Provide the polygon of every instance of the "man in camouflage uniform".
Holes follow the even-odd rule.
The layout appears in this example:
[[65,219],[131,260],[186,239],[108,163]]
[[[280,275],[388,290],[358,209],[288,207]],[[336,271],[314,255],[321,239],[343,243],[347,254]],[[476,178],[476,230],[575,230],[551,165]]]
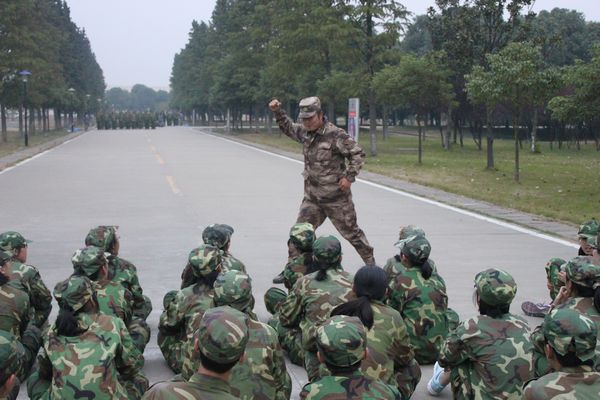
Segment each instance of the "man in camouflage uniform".
[[593,248],[589,242],[594,240],[595,237],[599,234],[600,224],[594,219],[581,223],[578,233],[578,237],[580,246],[578,254],[580,256],[591,256],[593,252]]
[[187,400],[191,399],[208,400],[230,400],[238,398],[231,394],[231,390],[229,382],[233,367],[237,364],[244,353],[248,339],[248,325],[246,315],[230,307],[219,307],[208,310],[203,316],[198,329],[194,335],[194,341],[200,361],[200,366],[198,370],[188,381],[178,381],[162,382],[155,385],[146,392],[143,399],[148,400]]
[[[445,342],[440,353],[439,365],[450,372],[450,380],[454,399],[521,399],[523,384],[532,378],[532,347],[529,338],[530,333],[526,321],[517,316],[510,314],[509,307],[516,294],[517,286],[512,276],[505,271],[491,268],[477,274],[475,278],[476,301],[481,315],[462,321],[455,331],[451,332]],[[448,372],[441,372],[436,364],[434,376],[427,386],[431,395],[439,394],[448,378]]]
[[334,316],[323,323],[317,330],[316,344],[318,349],[318,358],[327,368],[331,372],[331,376],[324,376],[304,386],[300,395],[301,399],[313,400],[372,399],[402,399],[401,395],[395,387],[367,377],[360,372],[361,361],[366,357],[367,339],[365,329],[358,317],[340,316]]
[[293,123],[281,107],[281,103],[275,99],[270,102],[269,107],[274,114],[281,131],[287,136],[303,145],[304,163],[304,196],[296,222],[310,222],[316,230],[324,221],[328,217],[341,235],[352,244],[366,265],[375,265],[373,250],[364,233],[357,224],[357,218],[350,188],[364,163],[365,153],[345,131],[326,120],[321,109],[321,103],[318,97],[308,97],[299,102],[301,124]]
[[597,327],[593,321],[577,311],[566,308],[552,310],[545,318],[542,329],[545,340],[545,353],[551,365],[553,372],[528,383],[525,387],[522,399],[531,400],[541,400],[558,398],[581,399],[595,399],[600,398],[600,373],[593,370],[593,362],[597,340]]
[[48,289],[42,280],[38,270],[33,266],[27,265],[28,245],[30,241],[25,239],[22,235],[17,232],[11,231],[0,234],[0,250],[8,252],[12,255],[8,268],[5,272],[10,280],[9,284],[14,287],[28,294],[31,308],[31,322],[36,326],[40,328],[45,324],[52,308],[52,298]]
[[[232,370],[230,382],[232,395],[244,400],[258,399],[273,400],[287,400],[290,396],[292,385],[290,377],[287,371],[284,356],[278,341],[276,332],[268,325],[260,322],[252,310],[253,299],[251,281],[249,276],[238,271],[232,270],[220,274],[215,282],[214,291],[214,306],[229,306],[242,312],[248,317],[248,340],[245,351],[245,357]],[[197,370],[199,365],[194,356],[188,352],[182,372],[183,377],[188,379],[190,374]],[[188,359],[192,361],[192,369],[186,366]]]

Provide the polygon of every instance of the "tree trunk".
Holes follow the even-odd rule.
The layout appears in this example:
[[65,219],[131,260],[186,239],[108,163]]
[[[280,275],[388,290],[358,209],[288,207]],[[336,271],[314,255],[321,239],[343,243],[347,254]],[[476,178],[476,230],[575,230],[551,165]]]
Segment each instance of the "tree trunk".
[[538,152],[536,139],[538,120],[538,111],[537,107],[534,107],[534,109],[532,121],[531,142],[531,152],[534,153]]
[[494,170],[494,153],[493,148],[494,140],[493,131],[491,123],[491,108],[487,106],[486,111],[486,119],[487,133],[486,137],[487,141],[487,170]]
[[422,132],[421,121],[420,117],[417,117],[418,133],[418,163],[419,165],[422,164]]
[[268,111],[267,112],[267,130],[268,134],[272,134],[273,128],[273,116],[272,112]]
[[369,113],[370,127],[369,132],[370,130],[370,150],[371,156],[377,156],[377,141],[376,132],[377,122],[376,120],[377,116],[376,103],[374,94],[371,89],[371,93],[369,95]]
[[24,127],[23,123],[24,113],[24,108],[20,106],[19,109],[19,133],[21,138],[25,137],[24,136]]
[[520,174],[519,167],[520,169],[519,160],[519,134],[518,121],[520,120],[520,116],[513,120],[513,126],[515,146],[515,166],[514,177],[516,182],[520,182]]
[[461,148],[464,147],[464,142],[463,127],[461,122],[459,119],[458,123],[459,141],[460,146]]
[[387,107],[388,106],[384,105],[382,107],[382,116],[383,138],[384,140],[387,139],[388,135],[388,112]]
[[7,131],[6,108],[5,108],[4,104],[0,104],[0,120],[1,130],[0,128],[1,134],[1,138],[3,143],[6,143],[8,139],[7,132]]
[[29,136],[31,136],[35,134],[36,133],[35,118],[35,111],[37,111],[33,108],[32,107],[29,111]]

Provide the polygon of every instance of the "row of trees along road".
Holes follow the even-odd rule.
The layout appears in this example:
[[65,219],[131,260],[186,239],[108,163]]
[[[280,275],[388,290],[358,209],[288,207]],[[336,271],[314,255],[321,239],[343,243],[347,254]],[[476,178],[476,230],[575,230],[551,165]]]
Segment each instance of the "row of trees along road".
[[156,90],[141,84],[136,84],[128,91],[122,88],[115,87],[106,91],[106,101],[108,106],[112,109],[121,110],[144,111],[168,111],[169,93],[164,90]]
[[600,91],[590,79],[600,73],[600,53],[592,45],[600,39],[600,24],[586,21],[581,13],[572,10],[556,9],[535,14],[529,12],[532,0],[433,0],[428,13],[411,20],[406,8],[399,1],[357,0],[218,0],[209,23],[194,21],[186,47],[175,56],[171,78],[172,106],[186,113],[196,112],[207,123],[231,110],[235,125],[241,124],[243,114],[249,117],[250,125],[264,117],[270,130],[270,115],[265,106],[270,99],[276,97],[282,100],[291,114],[295,114],[297,99],[314,94],[322,97],[331,121],[337,114],[344,114],[348,97],[360,97],[370,125],[370,154],[377,155],[376,120],[382,118],[385,140],[388,119],[395,123],[410,115],[416,118],[421,139],[423,127],[434,124],[439,127],[442,147],[449,149],[454,145],[462,146],[466,128],[480,151],[485,131],[489,168],[494,169],[493,147],[494,137],[511,131],[515,141],[515,179],[519,178],[518,153],[524,139],[530,140],[530,151],[539,151],[538,137],[562,145],[593,139],[599,148]]
[[22,124],[21,108],[24,100],[24,92],[20,72],[25,70],[31,72],[27,85],[27,103],[30,132],[34,134],[38,130],[48,130],[50,126],[49,110],[54,109],[55,127],[64,126],[60,116],[69,114],[72,121],[74,111],[80,117],[86,112],[94,112],[104,95],[105,85],[102,71],[96,60],[85,32],[74,24],[70,17],[70,11],[65,1],[57,0],[1,0],[0,5],[0,106],[2,141],[7,141],[7,109],[19,109],[20,124]]

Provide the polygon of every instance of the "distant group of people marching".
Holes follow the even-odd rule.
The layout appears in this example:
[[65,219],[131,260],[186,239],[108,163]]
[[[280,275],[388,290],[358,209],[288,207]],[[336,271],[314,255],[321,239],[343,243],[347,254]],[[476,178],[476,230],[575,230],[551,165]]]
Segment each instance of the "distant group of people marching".
[[148,111],[144,112],[136,111],[101,111],[96,114],[96,122],[98,130],[135,129],[155,129],[156,127],[171,126],[177,126],[182,124],[182,114],[173,112],[154,112]]
[[[306,368],[309,381],[300,394],[301,399],[409,399],[421,379],[420,365],[434,364],[434,372],[426,387],[433,397],[450,384],[454,399],[547,399],[562,395],[578,399],[598,398],[600,391],[600,349],[597,345],[600,322],[600,266],[598,224],[595,220],[584,223],[579,231],[582,254],[568,261],[551,259],[545,270],[552,302],[547,307],[536,304],[538,316],[545,316],[542,324],[532,331],[525,320],[509,311],[518,286],[509,272],[494,268],[482,271],[474,277],[473,302],[480,314],[462,321],[448,306],[446,285],[430,255],[431,246],[423,230],[415,226],[402,227],[396,245],[399,250],[382,268],[367,264],[353,276],[342,268],[341,244],[335,236],[316,237],[313,225],[302,221],[291,228],[288,241],[289,257],[282,274],[286,290],[274,287],[264,294],[265,305],[273,317],[265,324],[255,316],[252,281],[244,264],[230,253],[233,228],[224,224],[212,224],[203,231],[203,244],[192,250],[181,274],[181,288],[165,293],[157,341],[169,367],[177,374],[173,379],[150,386],[142,371],[144,349],[151,336],[146,320],[153,306],[140,287],[136,267],[119,256],[120,246],[117,226],[100,226],[89,230],[84,247],[72,254],[73,274],[52,290],[60,311],[54,323],[47,323],[53,299],[36,268],[27,264],[28,240],[13,230],[0,234],[0,398],[16,398],[20,383],[25,381],[31,399],[61,398],[172,399],[290,399],[292,383],[286,368],[284,353],[294,363]],[[531,313],[530,305],[524,305],[524,312]]]

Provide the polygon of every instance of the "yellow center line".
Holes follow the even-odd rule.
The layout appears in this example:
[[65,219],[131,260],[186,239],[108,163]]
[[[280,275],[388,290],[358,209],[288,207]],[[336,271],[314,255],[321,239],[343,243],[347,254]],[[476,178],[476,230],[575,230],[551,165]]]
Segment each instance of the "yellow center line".
[[177,186],[172,176],[166,176],[166,179],[172,191],[175,195],[180,195],[181,193],[180,189]]

